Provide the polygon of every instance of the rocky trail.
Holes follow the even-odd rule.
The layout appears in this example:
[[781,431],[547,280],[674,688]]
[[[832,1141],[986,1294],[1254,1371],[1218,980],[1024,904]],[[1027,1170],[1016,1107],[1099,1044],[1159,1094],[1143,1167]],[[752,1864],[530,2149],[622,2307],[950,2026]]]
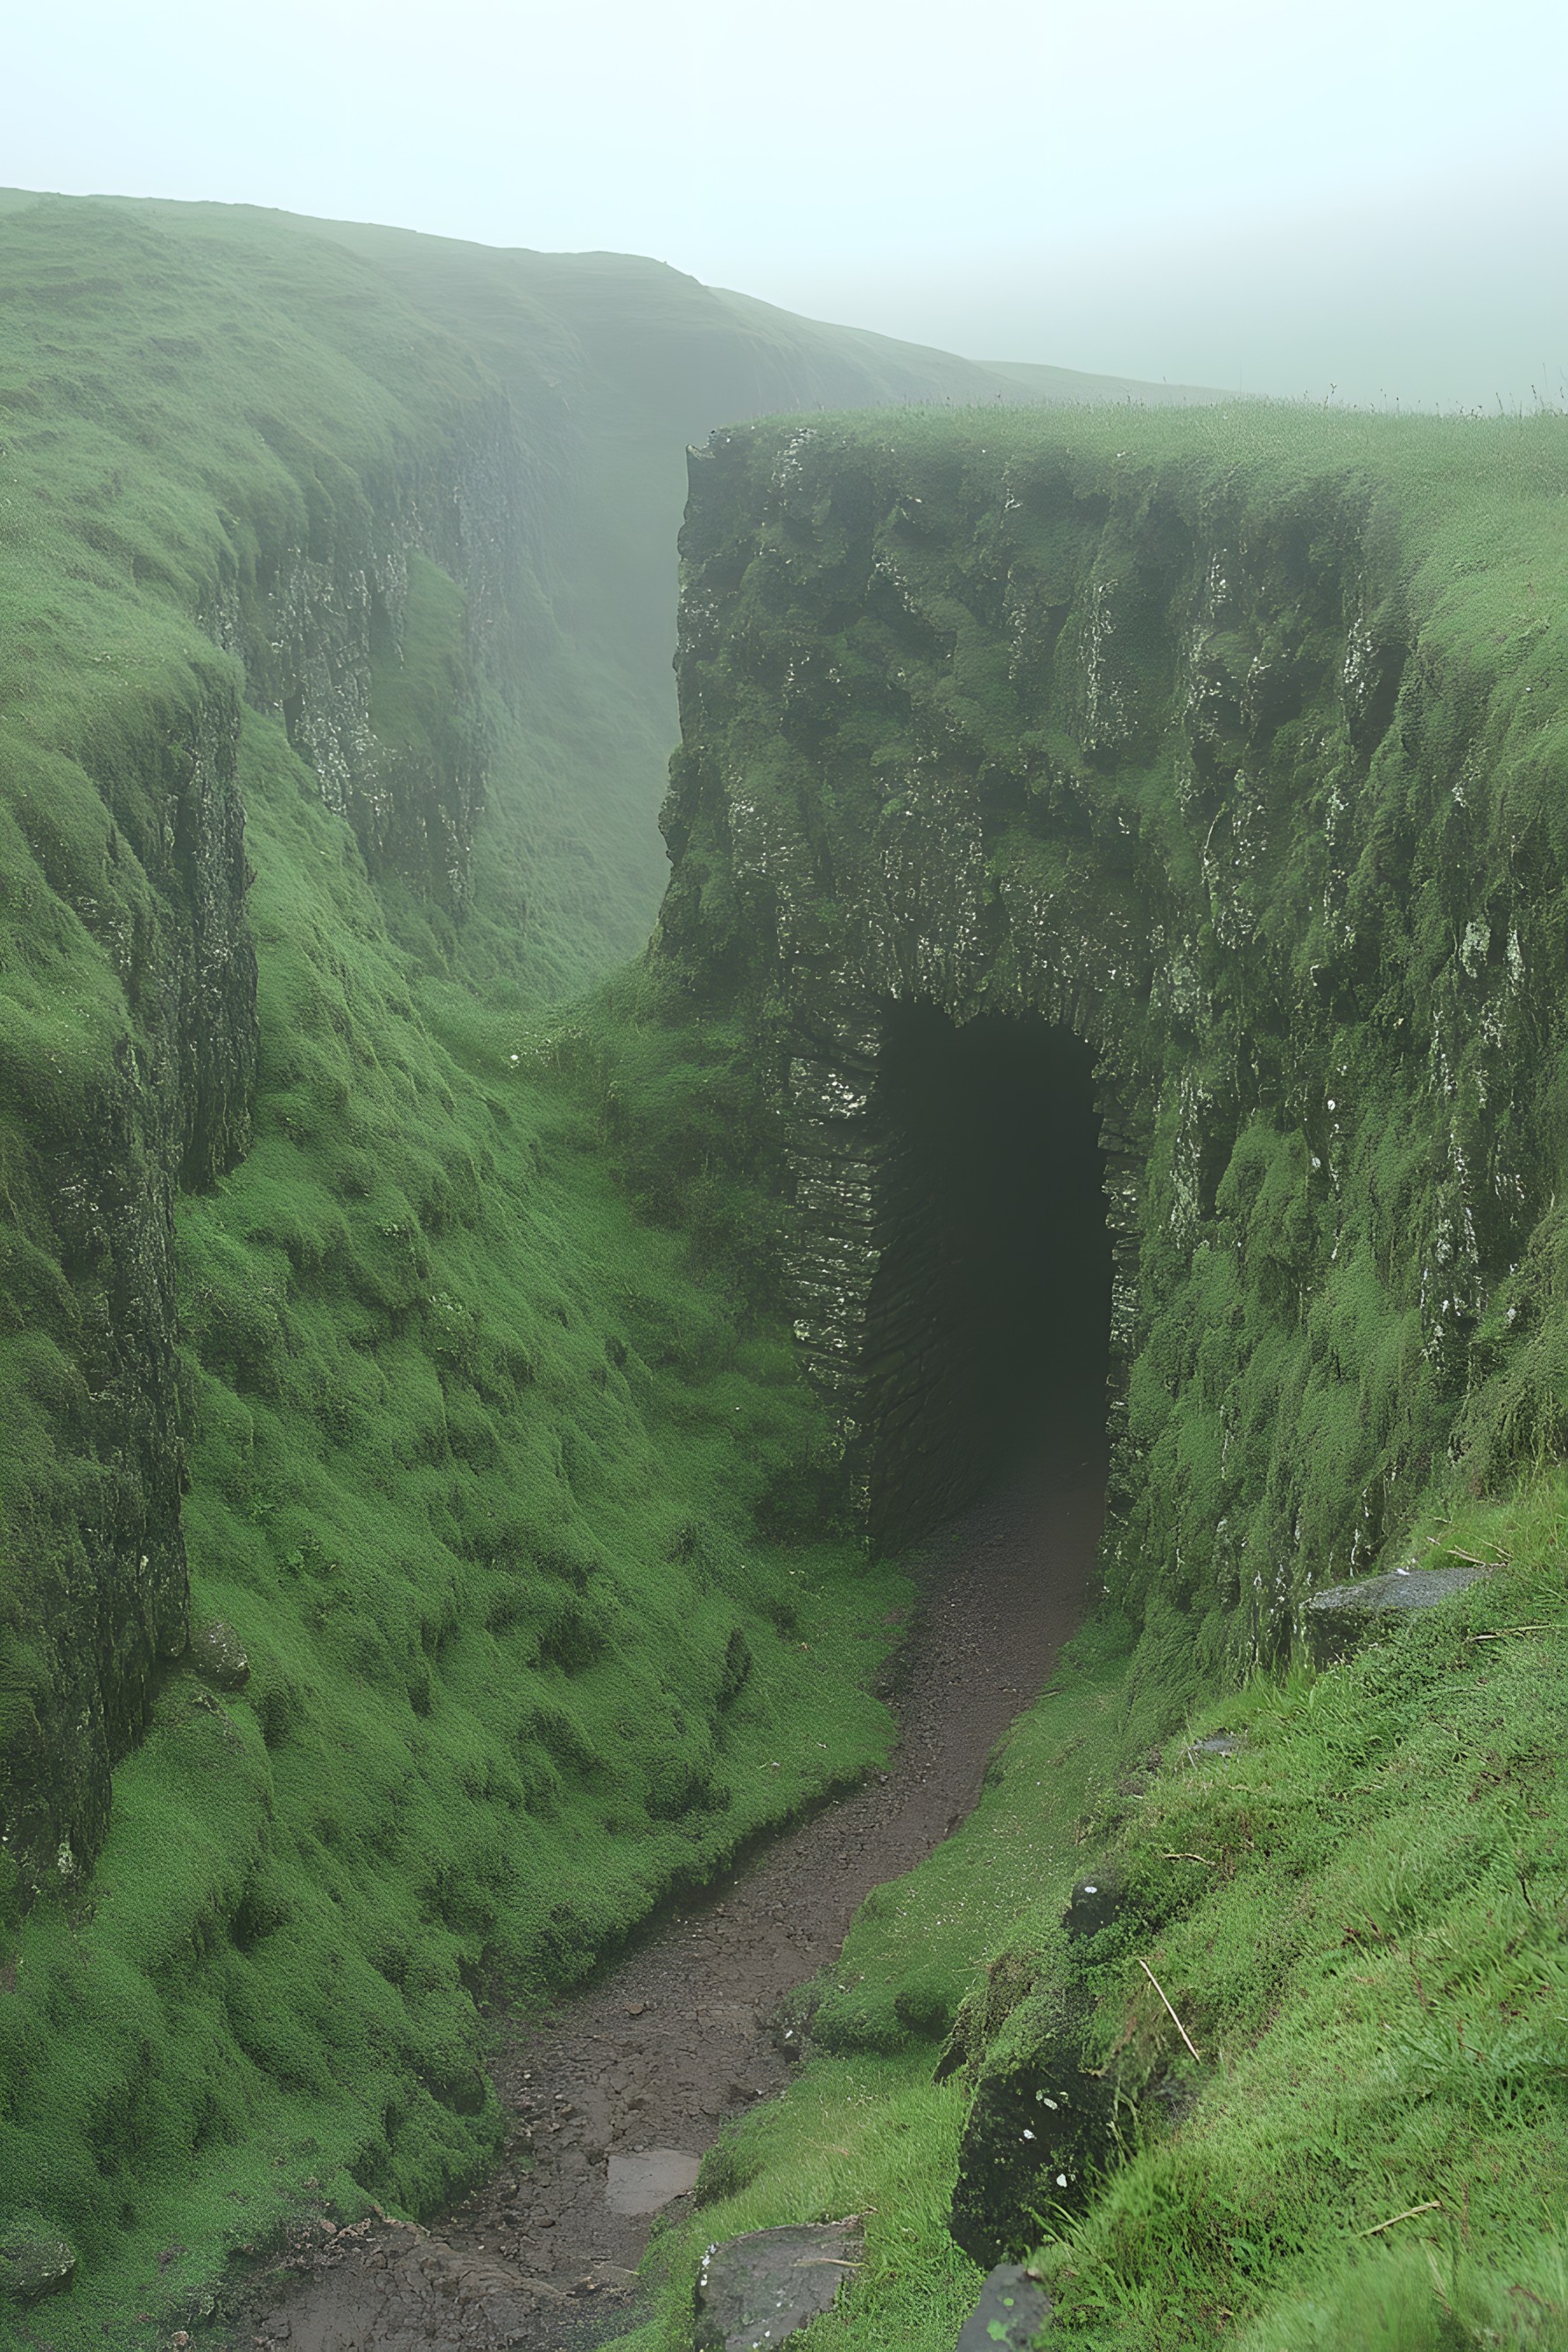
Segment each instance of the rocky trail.
[[837,1953],[857,1907],[874,1885],[910,1869],[963,1819],[978,1797],[988,1756],[1010,1721],[1042,1688],[1058,1648],[1082,1618],[1104,1502],[1100,1446],[1077,1436],[936,1532],[911,1563],[920,1595],[897,1664],[900,1742],[887,1771],[778,1836],[753,1860],[664,1917],[589,1986],[517,2033],[493,2068],[510,2126],[505,2163],[486,2185],[427,2228],[372,2221],[336,2231],[325,2221],[297,2239],[255,2284],[248,2314],[229,2336],[238,2352],[585,2352],[637,2324],[638,2264],[656,2210],[691,2191],[700,2160],[725,2118],[784,2090],[791,2062],[768,2022],[785,1994]]

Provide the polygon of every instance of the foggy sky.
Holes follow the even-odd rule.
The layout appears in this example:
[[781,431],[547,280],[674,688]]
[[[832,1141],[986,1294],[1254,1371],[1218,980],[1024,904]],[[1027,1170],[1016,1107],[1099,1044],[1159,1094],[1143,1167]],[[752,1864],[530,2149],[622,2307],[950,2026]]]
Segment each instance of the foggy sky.
[[801,311],[967,352],[1322,400],[1495,407],[1566,397],[1568,10],[1560,0],[1516,0],[1507,10],[1408,0],[782,0],[772,7],[479,0],[274,0],[262,11],[171,0],[63,0],[7,24],[2,181],[19,186],[246,202],[541,249],[633,251]]

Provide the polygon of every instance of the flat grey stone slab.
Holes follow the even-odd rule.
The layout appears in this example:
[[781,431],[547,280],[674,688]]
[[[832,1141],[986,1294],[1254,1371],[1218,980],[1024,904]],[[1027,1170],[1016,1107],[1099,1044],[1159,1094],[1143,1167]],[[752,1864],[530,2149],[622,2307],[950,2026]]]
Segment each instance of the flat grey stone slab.
[[658,2148],[609,2157],[605,2197],[612,2211],[627,2217],[652,2214],[694,2188],[701,2164],[699,2157],[672,2149]]
[[1491,1571],[1478,1564],[1458,1563],[1446,1568],[1401,1570],[1318,1592],[1310,1597],[1308,1608],[1321,1612],[1350,1608],[1367,1611],[1412,1610],[1432,1606],[1479,1580]]
[[1310,1643],[1320,1663],[1344,1651],[1383,1625],[1395,1624],[1402,1616],[1437,1605],[1491,1573],[1480,1564],[1459,1562],[1441,1568],[1400,1570],[1311,1594],[1305,1608]]
[[977,2305],[961,2332],[954,2352],[1026,2352],[1053,2308],[1040,2285],[1022,2265],[1005,2264],[994,2269],[986,2278]]
[[747,2233],[710,2248],[703,2258],[695,2292],[695,2352],[768,2352],[831,2307],[843,2284],[856,2275],[864,2248],[857,2217],[837,2223],[787,2226]]

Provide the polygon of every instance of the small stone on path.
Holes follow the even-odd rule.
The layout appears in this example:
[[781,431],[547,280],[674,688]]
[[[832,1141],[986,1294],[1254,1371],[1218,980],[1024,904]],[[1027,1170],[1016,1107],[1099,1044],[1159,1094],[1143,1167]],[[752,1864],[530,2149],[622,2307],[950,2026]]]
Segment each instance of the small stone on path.
[[677,2150],[662,2148],[611,2157],[608,2161],[605,2197],[611,2211],[626,2216],[651,2214],[694,2188],[700,2167],[700,2158]]

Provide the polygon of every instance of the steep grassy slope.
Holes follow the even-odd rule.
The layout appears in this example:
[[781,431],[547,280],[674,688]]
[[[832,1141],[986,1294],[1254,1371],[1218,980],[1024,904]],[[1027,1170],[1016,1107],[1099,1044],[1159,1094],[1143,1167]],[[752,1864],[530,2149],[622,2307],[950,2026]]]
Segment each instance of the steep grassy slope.
[[[257,1050],[254,951],[244,912],[243,806],[237,781],[244,693],[283,710],[321,762],[322,793],[355,822],[364,854],[460,902],[466,860],[464,767],[390,788],[366,723],[373,619],[394,662],[405,632],[408,560],[426,544],[457,561],[449,514],[415,521],[421,459],[451,497],[486,424],[484,394],[466,396],[452,351],[327,268],[331,338],[276,305],[254,268],[229,270],[110,210],[62,204],[7,215],[5,456],[6,1017],[3,1068],[8,1240],[4,1485],[7,1526],[7,1818],[15,1860],[48,1869],[58,1845],[85,1859],[103,1832],[107,1761],[140,1727],[159,1658],[179,1654],[185,1635],[180,1501],[187,1418],[175,1358],[170,1220],[177,1183],[210,1184],[245,1146]],[[473,684],[458,618],[441,653]],[[416,357],[404,398],[386,383]]]
[[[1348,1664],[1267,1676],[1201,1710],[1162,1751],[1126,1759],[1125,1658],[1086,1656],[1016,1728],[974,1816],[921,1870],[878,1893],[801,2010],[816,2013],[818,2049],[786,2097],[734,2126],[703,2167],[699,2214],[655,2250],[667,2282],[659,2317],[626,2347],[679,2352],[702,2247],[733,2231],[864,2211],[868,2263],[838,2314],[807,2332],[805,2347],[949,2352],[984,2275],[947,2226],[977,2089],[1022,2076],[1011,2141],[1050,2128],[1036,2084],[1061,2102],[1064,2080],[1045,2071],[1069,2005],[1083,2018],[1067,2083],[1082,2095],[1116,2083],[1088,2205],[1038,2172],[1012,2243],[1032,2257],[1058,2308],[1047,2343],[1095,2352],[1340,2352],[1552,2351],[1568,2337],[1568,2254],[1561,2193],[1568,2151],[1564,1680],[1568,1630],[1563,1478],[1556,1472],[1505,1507],[1472,1505],[1423,1539],[1501,1562],[1496,1578]],[[1088,1939],[1063,1931],[1070,1888],[1082,1878],[1120,1886],[1119,1915]]]

